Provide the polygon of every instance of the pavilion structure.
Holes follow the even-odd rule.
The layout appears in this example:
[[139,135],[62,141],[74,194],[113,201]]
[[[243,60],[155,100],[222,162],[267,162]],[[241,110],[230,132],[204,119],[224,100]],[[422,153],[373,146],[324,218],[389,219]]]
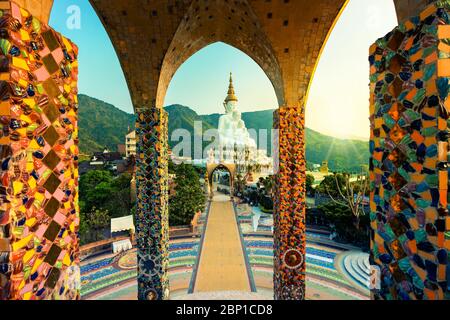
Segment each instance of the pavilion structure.
[[[158,0],[152,1],[90,0],[112,41],[126,78],[137,117],[137,210],[136,233],[138,252],[138,283],[139,299],[167,299],[169,295],[168,276],[168,168],[167,115],[163,109],[166,92],[174,73],[189,57],[209,44],[221,41],[240,49],[258,63],[271,81],[278,99],[279,109],[275,114],[274,126],[278,131],[277,141],[274,228],[274,299],[305,299],[305,210],[306,206],[305,109],[308,93],[321,52],[335,24],[346,4],[346,0],[285,1],[235,0]],[[370,48],[371,129],[370,153],[371,207],[371,264],[380,270],[381,286],[373,289],[374,299],[442,299],[446,291],[449,241],[446,235],[450,225],[447,206],[448,183],[447,164],[450,61],[448,43],[450,37],[449,2],[432,0],[393,0],[400,25]],[[6,282],[11,290],[1,291],[6,298],[24,298],[43,293],[41,283],[46,283],[46,297],[55,297],[60,279],[66,274],[64,264],[71,265],[75,261],[76,239],[71,248],[53,242],[61,236],[65,245],[76,228],[77,200],[74,187],[77,179],[68,184],[71,194],[64,204],[52,202],[51,211],[54,220],[61,208],[74,217],[68,224],[55,222],[45,236],[48,240],[43,247],[35,246],[24,238],[43,233],[33,229],[32,205],[18,206],[24,218],[11,214],[7,225],[29,227],[30,233],[9,239],[9,233],[2,230],[0,247],[13,272],[9,273],[1,268],[2,285]],[[20,25],[25,28],[35,27],[37,20],[47,23],[53,0],[15,0],[24,10],[14,11],[14,19],[19,19],[18,12],[23,15]],[[74,151],[58,155],[62,148],[58,147],[47,160],[53,174],[51,180],[43,188],[52,194],[62,185],[55,187],[56,182],[70,177],[56,175],[54,169],[77,165]],[[3,42],[2,57],[17,67],[28,68],[37,66],[30,55],[24,58],[21,45],[36,47],[26,38],[13,49]],[[72,116],[76,117],[76,99],[67,86],[47,83],[43,90],[63,103],[69,102]],[[34,272],[26,276],[16,269],[29,264],[34,256],[38,264],[42,260],[53,267],[38,267],[39,283],[30,285],[28,276],[36,280]],[[51,132],[46,135],[51,144],[60,143],[63,149],[77,143],[76,133],[65,135],[55,128],[60,137]],[[20,128],[21,121],[10,120],[11,137],[19,137],[23,132],[30,140],[40,137]],[[19,186],[19,176],[13,174],[6,186],[8,201],[35,186],[10,193],[11,187]],[[67,71],[42,54],[52,74]],[[45,34],[44,41],[52,52],[61,44]],[[19,24],[14,20],[7,24],[11,32],[16,32]],[[2,81],[14,82],[7,69]],[[0,1],[1,10],[7,10],[10,1]],[[62,57],[76,63],[72,51]],[[56,109],[48,114],[54,119],[61,117]],[[38,147],[33,144],[37,149],[49,150],[46,144]],[[23,151],[30,153],[33,147],[27,145]],[[17,116],[16,112],[11,102],[11,115]],[[4,145],[13,145],[12,141],[1,140]],[[18,160],[18,153],[11,158]],[[71,292],[67,297],[76,298]],[[28,11],[35,19],[29,18]]]

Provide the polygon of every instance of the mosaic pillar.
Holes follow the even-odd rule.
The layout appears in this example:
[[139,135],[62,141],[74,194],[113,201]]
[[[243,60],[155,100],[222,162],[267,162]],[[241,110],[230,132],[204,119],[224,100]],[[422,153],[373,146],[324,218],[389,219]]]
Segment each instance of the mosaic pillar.
[[447,288],[446,270],[450,245],[448,234],[450,223],[448,212],[448,167],[447,163],[448,143],[448,113],[450,109],[449,87],[450,67],[450,36],[449,1],[438,1],[428,7],[418,16],[406,21],[372,46],[370,52],[371,75],[370,80],[371,97],[370,112],[371,116],[370,165],[371,251],[371,264],[380,269],[381,286],[372,290],[374,299],[425,300],[443,299]]
[[155,108],[137,111],[136,133],[138,137],[136,166],[137,166],[136,178],[137,192],[136,230],[138,266],[138,300],[159,300],[168,299],[169,294],[168,271],[168,245],[169,235],[168,212],[168,116],[164,110]]
[[293,108],[280,108],[274,115],[274,128],[278,129],[278,135],[275,139],[278,149],[274,158],[278,161],[276,175],[274,207],[274,294],[276,300],[305,300],[305,269],[306,235],[305,219],[306,199],[305,185],[306,177],[304,107],[295,107]]
[[56,299],[79,299],[78,236],[79,215],[78,210],[78,176],[77,161],[78,157],[77,100],[77,47],[68,40],[35,18],[12,2],[2,1],[0,7],[0,157],[1,164],[0,181],[0,299],[29,300]]

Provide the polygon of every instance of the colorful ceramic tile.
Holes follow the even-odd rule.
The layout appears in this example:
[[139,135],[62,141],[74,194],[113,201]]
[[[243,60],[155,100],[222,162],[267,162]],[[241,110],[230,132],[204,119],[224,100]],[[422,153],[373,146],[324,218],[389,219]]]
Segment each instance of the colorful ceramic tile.
[[[0,240],[0,299],[25,300],[62,299],[79,299],[78,238],[78,183],[77,162],[78,158],[77,97],[77,47],[66,39],[10,1],[7,9],[1,10],[0,19],[4,31],[9,33],[8,42],[3,41],[0,57],[2,71],[11,76],[2,78],[5,88],[11,87],[13,94],[8,96],[6,91],[2,91],[2,118],[0,122],[0,159],[1,165],[0,235],[8,234],[9,238]],[[71,90],[62,93],[59,87],[66,87]],[[61,114],[59,110],[63,104],[67,112]],[[70,139],[73,144],[65,144]],[[48,52],[46,56],[39,53]],[[64,57],[61,61],[61,51]]]
[[[371,126],[370,193],[371,223],[371,264],[380,269],[381,287],[371,290],[375,299],[402,300],[442,299],[447,289],[447,274],[448,252],[445,246],[445,233],[449,231],[444,221],[448,218],[447,202],[441,200],[448,197],[448,175],[447,171],[448,133],[447,122],[449,115],[444,106],[449,93],[448,65],[446,59],[440,58],[440,50],[445,49],[449,39],[442,36],[450,23],[448,8],[444,2],[435,2],[424,10],[422,20],[416,17],[402,24],[372,46],[370,58],[371,72]],[[380,143],[381,136],[385,142]]]
[[305,135],[305,115],[303,107],[282,107],[274,115],[274,128],[278,129],[278,135],[276,143],[278,144],[278,171],[276,175],[274,206],[274,297],[278,300],[305,300],[305,280],[306,226],[305,222],[306,198],[306,186]]
[[138,267],[138,299],[143,300],[163,300],[169,297],[168,268],[168,232],[169,228],[168,219],[168,115],[163,109],[149,108],[137,112],[136,133],[139,138],[137,145],[136,178],[137,195],[136,228]]

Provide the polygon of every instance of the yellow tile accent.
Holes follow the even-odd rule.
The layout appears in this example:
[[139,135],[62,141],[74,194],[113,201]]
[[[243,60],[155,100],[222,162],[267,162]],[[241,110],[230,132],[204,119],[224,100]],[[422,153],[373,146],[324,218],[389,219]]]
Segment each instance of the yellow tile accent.
[[13,243],[12,246],[13,251],[16,251],[22,248],[27,245],[32,238],[33,236],[33,234],[31,234],[26,237],[18,241]]
[[0,105],[0,116],[9,115],[10,115],[10,104],[7,100],[6,102],[1,102]]
[[21,129],[17,129],[16,132],[20,134],[20,136],[25,137],[27,133],[27,129],[25,128],[19,128]]
[[9,137],[3,137],[1,138],[0,139],[0,145],[4,145],[9,144],[10,140]]
[[70,266],[71,263],[70,256],[69,254],[66,254],[63,259],[63,264],[67,265],[65,266]]
[[30,70],[25,60],[21,58],[13,57],[12,62],[12,64],[16,67],[29,71]]
[[19,286],[18,288],[19,290],[23,289],[23,288],[25,285],[25,280],[22,280],[22,281]]
[[450,25],[439,25],[438,28],[438,38],[441,39],[445,39],[450,38]]
[[32,149],[36,150],[40,148],[40,147],[37,143],[35,139],[34,139],[30,142],[29,147],[31,149]]
[[25,224],[29,227],[32,227],[35,223],[37,220],[34,216],[33,218],[28,219]]
[[27,17],[30,15],[28,11],[22,8],[20,8],[21,15],[26,18]]
[[27,98],[23,100],[24,103],[31,107],[33,107],[37,104],[36,103],[34,99]]
[[22,29],[20,31],[21,37],[23,41],[29,41],[30,39],[29,33],[26,30]]
[[425,19],[432,14],[436,12],[436,6],[434,5],[429,5],[425,10],[420,13],[420,20],[424,20]]
[[450,53],[450,46],[442,42],[440,42],[438,46],[438,50],[439,50],[446,53]]
[[28,123],[32,123],[33,121],[26,115],[22,114],[21,116],[20,114],[20,120],[22,120]]
[[44,194],[37,192],[35,195],[35,199],[41,202],[43,202],[41,201],[45,198]]
[[32,271],[31,269],[31,274],[35,272],[36,272],[36,271],[42,263],[44,261],[40,259],[37,259],[33,266]]
[[32,258],[35,253],[35,251],[36,250],[32,249],[28,251],[27,251],[24,256],[23,258],[23,262],[26,263]]
[[22,88],[26,88],[28,86],[28,82],[22,79],[19,79],[18,83]]
[[73,50],[73,48],[70,42],[64,37],[62,37],[63,43],[66,48],[69,52]]
[[437,73],[438,77],[449,77],[450,75],[450,59],[440,59],[438,60],[438,64]]
[[23,187],[23,183],[19,181],[14,181],[13,184],[14,195],[16,195],[21,192]]

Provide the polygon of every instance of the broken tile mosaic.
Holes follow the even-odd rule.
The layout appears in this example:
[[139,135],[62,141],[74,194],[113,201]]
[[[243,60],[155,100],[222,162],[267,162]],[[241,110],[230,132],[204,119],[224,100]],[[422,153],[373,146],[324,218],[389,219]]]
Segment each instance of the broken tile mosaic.
[[[13,2],[3,1],[0,12],[0,20],[3,35],[0,41],[0,78],[9,80],[0,82],[1,109],[0,134],[0,238],[0,299],[22,300],[79,299],[78,259],[78,174],[76,161],[78,154],[77,138],[78,132],[76,115],[77,105],[78,50],[75,45]],[[59,110],[62,106],[67,111],[63,116]]]
[[447,167],[448,139],[448,123],[450,108],[448,68],[438,67],[450,61],[449,39],[440,35],[450,34],[450,17],[446,2],[434,2],[419,15],[405,22],[383,38],[379,39],[370,49],[371,83],[370,111],[371,115],[370,166],[370,190],[371,246],[371,264],[379,268],[381,277],[381,287],[372,289],[374,299],[401,300],[442,300],[447,290],[447,268],[450,239],[446,238],[450,224],[448,213],[448,171]]

